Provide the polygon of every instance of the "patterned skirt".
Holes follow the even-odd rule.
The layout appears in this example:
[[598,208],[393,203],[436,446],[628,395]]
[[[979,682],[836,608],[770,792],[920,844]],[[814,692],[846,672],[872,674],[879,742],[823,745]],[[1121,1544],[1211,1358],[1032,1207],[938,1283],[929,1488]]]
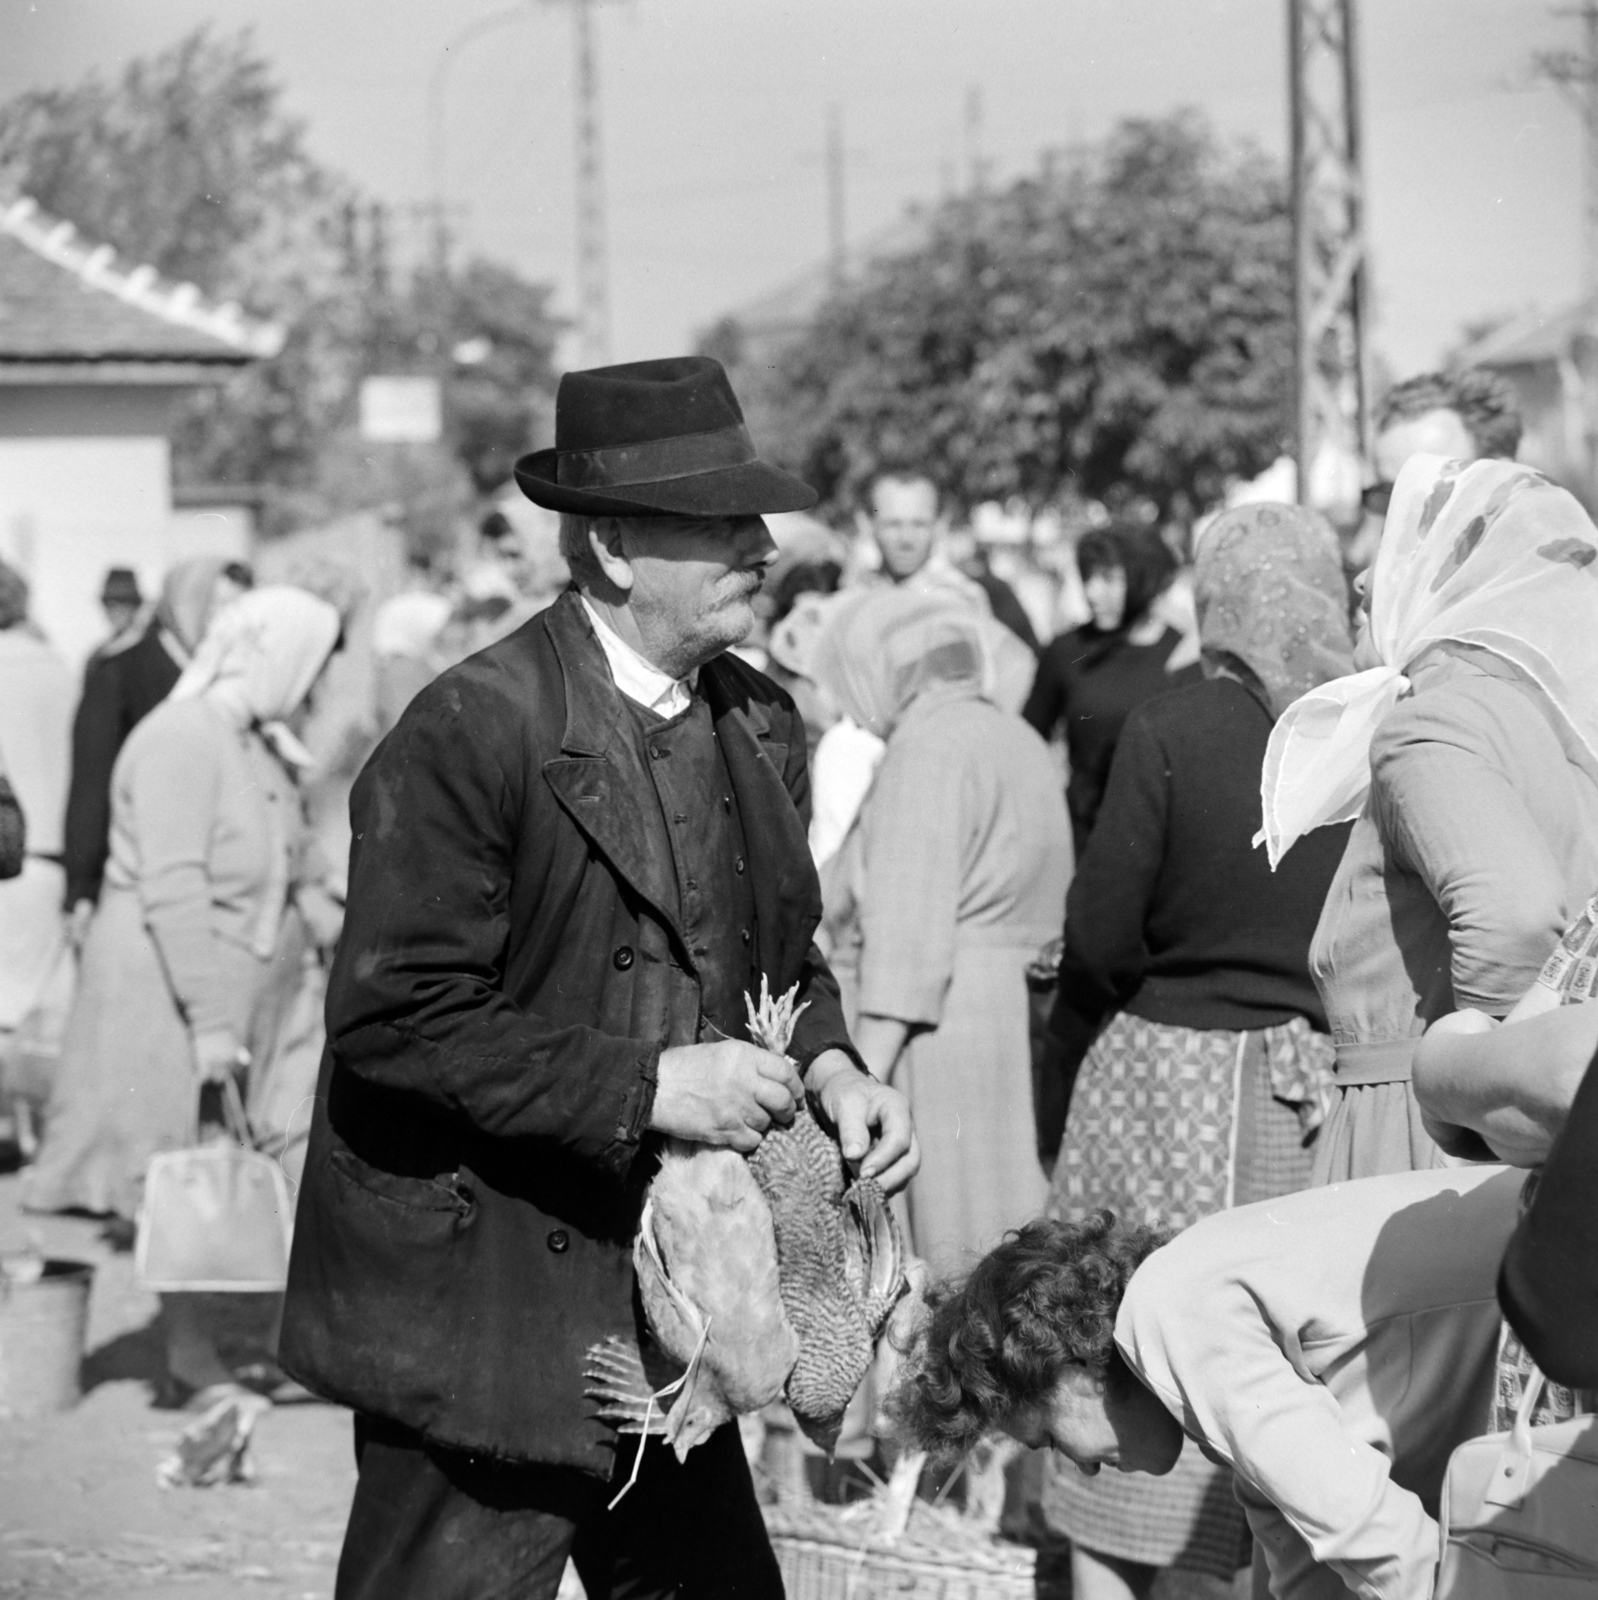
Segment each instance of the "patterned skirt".
[[[1303,1021],[1243,1033],[1173,1027],[1121,1013],[1103,1030],[1085,1060],[1076,1082],[1049,1203],[1050,1215],[1071,1222],[1105,1206],[1127,1220],[1180,1228],[1214,1212],[1308,1187],[1312,1143],[1331,1097],[1333,1047]],[[1172,1473],[1163,1477],[1106,1473],[1090,1478],[1050,1460],[1042,1506],[1047,1525],[1089,1551],[1158,1567],[1175,1567],[1228,1579],[1249,1560],[1249,1535],[1243,1514],[1232,1494],[1230,1473],[1208,1462],[1189,1441]]]

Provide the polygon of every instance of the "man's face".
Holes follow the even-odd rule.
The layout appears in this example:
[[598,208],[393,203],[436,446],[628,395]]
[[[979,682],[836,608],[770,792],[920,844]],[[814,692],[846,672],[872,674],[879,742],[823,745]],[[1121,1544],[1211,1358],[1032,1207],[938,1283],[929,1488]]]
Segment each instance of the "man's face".
[[1477,459],[1476,446],[1459,414],[1451,409],[1438,408],[1417,417],[1395,421],[1376,438],[1374,453],[1377,476],[1381,482],[1393,483],[1405,463],[1416,454],[1431,454],[1468,461]]
[[619,520],[621,551],[631,565],[633,578],[628,604],[646,646],[646,656],[671,675],[680,677],[747,637],[756,621],[751,603],[777,550],[760,516],[732,518],[661,517]]
[[885,571],[897,582],[910,578],[925,565],[931,554],[938,524],[936,490],[928,480],[916,478],[903,480],[890,478],[878,481],[872,492],[872,528]]
[[121,633],[131,626],[138,614],[139,606],[128,602],[115,600],[102,602],[102,606],[113,634]]

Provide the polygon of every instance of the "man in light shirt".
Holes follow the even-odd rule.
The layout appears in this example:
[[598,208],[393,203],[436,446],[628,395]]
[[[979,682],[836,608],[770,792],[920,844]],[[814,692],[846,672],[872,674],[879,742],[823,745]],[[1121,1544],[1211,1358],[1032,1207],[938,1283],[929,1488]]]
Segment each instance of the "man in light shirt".
[[1052,1448],[1090,1475],[1104,1466],[1161,1474],[1174,1465],[1184,1433],[1213,1461],[1230,1467],[1256,1543],[1254,1597],[1282,1600],[1430,1600],[1440,1553],[1437,1518],[1442,1478],[1454,1446],[1487,1430],[1501,1320],[1494,1285],[1517,1215],[1522,1173],[1494,1165],[1399,1174],[1313,1189],[1209,1217],[1169,1241],[1158,1230],[1119,1223],[1107,1212],[1078,1225],[1033,1222],[983,1259],[964,1282],[936,1293],[896,1406],[909,1433],[941,1455],[962,1452],[986,1432],[1003,1431],[1031,1446]]
[[[845,1029],[836,983],[812,942],[822,903],[806,844],[806,734],[792,700],[729,652],[753,625],[750,602],[775,551],[761,513],[804,509],[814,492],[758,458],[720,365],[685,357],[567,374],[557,397],[556,447],[522,458],[516,476],[528,498],[557,512],[574,587],[518,631],[444,673],[413,700],[355,785],[349,910],[327,1001],[329,1049],[298,1213],[281,1359],[304,1383],[355,1409],[359,1478],[338,1577],[337,1600],[463,1600],[493,1593],[552,1600],[570,1556],[591,1600],[614,1594],[778,1599],[782,1588],[735,1425],[725,1424],[679,1462],[661,1439],[643,1445],[637,1481],[610,1511],[636,1449],[600,1418],[583,1372],[594,1348],[621,1341],[654,1373],[662,1361],[637,1316],[632,1250],[642,1202],[665,1137],[748,1151],[808,1093],[861,1173],[896,1191],[918,1161],[904,1097],[865,1074]],[[743,996],[764,982],[805,1002],[786,1060],[748,1042]]]

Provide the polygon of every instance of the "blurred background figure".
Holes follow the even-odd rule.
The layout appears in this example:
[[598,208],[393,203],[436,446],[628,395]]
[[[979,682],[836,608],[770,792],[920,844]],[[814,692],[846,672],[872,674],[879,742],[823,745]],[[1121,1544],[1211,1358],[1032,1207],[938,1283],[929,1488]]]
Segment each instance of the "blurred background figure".
[[1155,527],[1111,525],[1082,534],[1076,557],[1092,619],[1054,640],[1043,652],[1022,715],[1048,741],[1063,725],[1069,768],[1066,796],[1077,856],[1085,850],[1104,793],[1116,744],[1128,714],[1144,701],[1167,690],[1197,682],[1201,675],[1198,663],[1180,664],[1181,633],[1152,612],[1156,602],[1177,574],[1177,561]]
[[1071,869],[1069,830],[1054,768],[1042,743],[1022,722],[984,698],[983,639],[969,609],[943,596],[898,590],[851,596],[840,602],[813,652],[815,679],[857,726],[887,742],[882,764],[853,828],[824,874],[825,921],[852,1035],[869,1070],[910,1096],[924,1161],[907,1194],[912,1248],[939,1271],[953,1270],[1040,1209],[1045,1191],[1033,1130],[1026,965],[1058,927]]
[[1466,1007],[1502,1017],[1526,991],[1598,878],[1598,588],[1590,570],[1598,532],[1574,498],[1531,470],[1506,461],[1457,462],[1421,455],[1403,468],[1365,592],[1354,677],[1325,686],[1312,702],[1288,709],[1273,731],[1265,839],[1274,861],[1307,847],[1320,823],[1358,816],[1311,945],[1311,964],[1337,1047],[1338,1098],[1316,1151],[1316,1182],[1332,1182],[1441,1164],[1412,1093],[1411,1060],[1418,1037],[1443,1014]]
[[196,558],[176,563],[166,575],[154,614],[143,626],[132,625],[93,655],[88,663],[72,731],[72,763],[65,824],[66,907],[72,916],[74,943],[80,943],[99,893],[109,851],[111,776],[117,755],[133,727],[168,695],[200,643],[215,612],[254,584],[251,569],[244,563],[211,558]]
[[[1069,1108],[1048,1206],[1056,1220],[1079,1222],[1106,1206],[1125,1222],[1181,1228],[1212,1212],[1308,1186],[1313,1141],[1329,1098],[1333,1052],[1308,964],[1309,944],[1348,836],[1347,826],[1320,829],[1303,841],[1275,874],[1251,841],[1261,822],[1260,773],[1273,720],[1299,694],[1353,670],[1347,599],[1335,532],[1318,514],[1283,505],[1256,504],[1221,514],[1201,540],[1194,574],[1204,678],[1148,700],[1126,718],[1094,830],[1070,890],[1052,1035]],[[1072,1539],[1074,1592],[1083,1600],[1147,1596],[1158,1569],[1172,1566],[1227,1579],[1248,1560],[1248,1535],[1227,1474],[1188,1448],[1167,1478],[1049,1470],[1043,1508],[1051,1527]]]
[[1376,414],[1373,455],[1376,478],[1362,493],[1363,519],[1344,560],[1350,571],[1361,571],[1373,560],[1396,480],[1405,463],[1415,454],[1431,454],[1465,462],[1487,458],[1515,458],[1522,437],[1522,421],[1514,390],[1502,376],[1485,368],[1470,368],[1455,373],[1425,372],[1391,388]]
[[[135,1216],[149,1157],[193,1143],[200,1125],[217,1119],[223,1077],[269,1070],[279,1047],[268,1026],[282,1022],[281,988],[299,978],[302,949],[292,924],[303,886],[302,822],[295,773],[310,760],[294,729],[338,641],[341,621],[336,607],[296,588],[268,585],[242,597],[220,615],[169,697],[132,731],[113,774],[111,849],[101,900],[90,925],[39,1161],[27,1176],[23,1203],[39,1212],[77,1209],[128,1221]],[[182,1394],[232,1381],[188,1297],[164,1296],[169,1375]]]
[[69,770],[73,678],[65,663],[28,621],[29,586],[19,572],[0,560],[0,764],[16,797],[25,835],[25,853],[19,873],[0,882],[0,1114],[12,1118],[12,1137],[25,1156],[33,1151],[32,1112],[45,1086],[40,1081],[39,1042],[55,1029],[69,998],[73,972],[60,910],[63,889],[62,824]]
[[112,567],[107,571],[101,591],[100,602],[110,630],[109,635],[98,648],[96,655],[115,648],[129,639],[143,619],[144,600],[135,571],[126,567]]
[[423,587],[402,593],[382,602],[373,617],[372,646],[375,662],[375,715],[379,737],[392,728],[410,701],[449,664],[442,637],[454,609],[448,596]]
[[1028,619],[1013,591],[990,571],[983,582],[966,574],[949,558],[947,521],[942,512],[938,487],[927,474],[912,469],[883,473],[872,482],[867,495],[871,513],[860,518],[880,561],[877,570],[866,581],[906,587],[921,593],[942,593],[967,605],[983,620],[983,642],[988,661],[989,696],[1005,710],[1018,711],[1026,696],[1036,669],[1035,642]]

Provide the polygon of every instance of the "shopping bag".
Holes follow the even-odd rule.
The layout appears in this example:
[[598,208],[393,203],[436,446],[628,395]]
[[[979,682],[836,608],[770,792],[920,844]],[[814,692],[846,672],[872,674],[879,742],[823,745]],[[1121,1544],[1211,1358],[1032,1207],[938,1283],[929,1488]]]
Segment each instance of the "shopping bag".
[[1569,1600],[1598,1590],[1598,1415],[1533,1428],[1530,1421],[1546,1380],[1535,1370],[1526,1384],[1512,1430],[1467,1440],[1454,1450],[1446,1473],[1441,1506],[1442,1557],[1434,1600]]
[[254,1292],[282,1290],[286,1284],[294,1205],[280,1164],[255,1148],[236,1083],[229,1077],[223,1083],[223,1102],[230,1138],[155,1155],[148,1165],[143,1202],[139,1210],[135,1246],[135,1271],[143,1287],[156,1292]]

